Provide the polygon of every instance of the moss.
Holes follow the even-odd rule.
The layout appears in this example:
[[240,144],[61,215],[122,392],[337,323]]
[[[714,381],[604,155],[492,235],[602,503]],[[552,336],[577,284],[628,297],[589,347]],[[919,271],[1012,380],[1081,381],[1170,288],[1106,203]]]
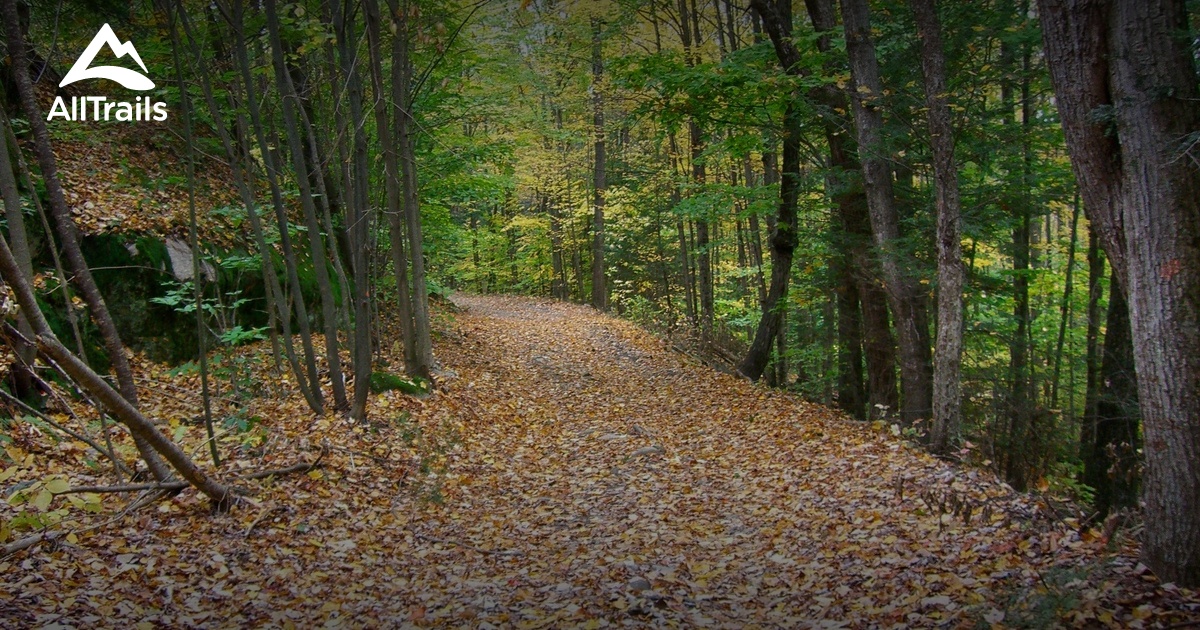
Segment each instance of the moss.
[[369,385],[372,392],[377,393],[393,390],[399,390],[406,394],[417,396],[429,394],[428,382],[418,377],[411,380],[386,372],[372,372]]

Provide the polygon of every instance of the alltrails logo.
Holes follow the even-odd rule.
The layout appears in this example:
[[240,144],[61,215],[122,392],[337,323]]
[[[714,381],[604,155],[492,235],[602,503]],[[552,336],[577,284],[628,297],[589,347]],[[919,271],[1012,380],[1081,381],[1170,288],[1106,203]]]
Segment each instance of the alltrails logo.
[[[101,28],[61,82],[59,87],[64,87],[77,81],[89,79],[107,79],[116,82],[129,90],[144,91],[152,89],[156,86],[146,75],[127,68],[106,65],[90,67],[93,61],[105,44],[117,58],[129,55],[143,71],[148,71],[132,42],[121,42],[107,22]],[[69,108],[63,97],[57,96],[47,117],[47,121],[52,121],[56,116],[72,121],[87,121],[90,108],[91,120],[144,121],[162,121],[167,119],[166,104],[161,102],[154,103],[150,97],[137,97],[134,102],[112,101],[103,96],[71,97]]]

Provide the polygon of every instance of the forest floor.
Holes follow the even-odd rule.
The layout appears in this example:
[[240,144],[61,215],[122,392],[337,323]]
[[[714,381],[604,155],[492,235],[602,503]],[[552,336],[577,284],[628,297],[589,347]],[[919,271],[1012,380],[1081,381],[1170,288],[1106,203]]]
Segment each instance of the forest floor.
[[[656,627],[1163,627],[1200,620],[1200,593],[1158,583],[1137,561],[1135,536],[1081,529],[1064,506],[1040,494],[1017,495],[988,472],[935,460],[885,426],[853,422],[836,412],[704,367],[633,325],[578,306],[523,298],[458,296],[439,319],[436,353],[444,368],[439,392],[421,401],[392,392],[371,395],[372,426],[305,413],[298,396],[245,403],[262,423],[219,440],[228,455],[219,476],[313,459],[324,445],[321,467],[302,474],[238,483],[251,492],[228,515],[213,515],[194,490],[140,509],[127,510],[128,495],[58,495],[37,509],[58,511],[59,538],[0,558],[0,627],[393,627],[424,626],[545,628]],[[8,446],[0,487],[12,503],[14,481],[50,486],[44,475],[61,474],[54,489],[108,481],[81,465],[83,446],[70,440],[49,446],[33,433]],[[194,379],[142,364],[149,392],[171,392],[181,401],[149,411],[169,419],[194,410]],[[205,452],[202,427],[170,419],[170,429],[200,458]],[[268,391],[287,392],[287,379],[262,373],[252,378]],[[36,499],[0,512],[7,519],[29,513]]]

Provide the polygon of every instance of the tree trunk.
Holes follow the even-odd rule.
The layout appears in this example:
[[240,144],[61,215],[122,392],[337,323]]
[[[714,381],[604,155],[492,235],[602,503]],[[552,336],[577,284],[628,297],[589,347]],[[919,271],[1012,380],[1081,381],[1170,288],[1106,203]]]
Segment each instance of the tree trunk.
[[[1065,274],[1065,279],[1063,297],[1060,303],[1060,323],[1054,351],[1051,395],[1050,404],[1052,408],[1058,408],[1060,377],[1066,333],[1071,315],[1071,300],[1074,289],[1073,282],[1075,254],[1077,245],[1078,223],[1080,212],[1080,202],[1078,194],[1076,194],[1073,206]],[[1069,409],[1068,413],[1074,412]]]
[[[280,245],[304,354],[309,404],[315,414],[322,415],[324,405],[316,363],[308,315],[297,268],[297,261],[290,236],[289,223],[279,183],[280,166],[276,155],[271,149],[261,116],[254,82],[251,73],[243,33],[244,8],[241,0],[234,0],[232,21],[235,42],[234,52],[246,92],[244,96],[256,142],[263,163],[269,186],[280,239]],[[290,320],[292,308],[286,308],[288,299],[280,286],[276,297],[281,320]],[[284,321],[285,345],[290,344],[286,321]],[[254,204],[251,198],[243,201],[249,204]],[[251,179],[247,171],[247,182]],[[264,250],[264,256],[271,250]],[[265,247],[265,242],[259,245]]]
[[[895,341],[890,326],[886,302],[888,297],[878,284],[878,266],[872,255],[870,244],[872,236],[867,202],[861,179],[861,165],[856,158],[853,139],[844,130],[853,125],[847,115],[835,114],[849,110],[846,97],[840,90],[828,85],[810,91],[810,97],[823,104],[827,113],[822,122],[829,150],[831,171],[826,180],[827,193],[834,201],[847,255],[850,259],[852,278],[862,314],[863,344],[867,375],[867,417],[874,419],[898,412],[899,398],[895,373],[896,360]],[[835,7],[832,0],[806,0],[806,7],[815,29],[825,34],[817,39],[817,49],[823,53],[832,51],[832,33],[837,27]]]
[[[408,280],[408,267],[403,228],[403,202],[401,194],[401,178],[397,148],[393,141],[387,101],[383,96],[386,92],[382,64],[381,17],[377,0],[365,0],[367,18],[372,86],[376,96],[373,108],[376,121],[376,130],[384,161],[386,216],[388,227],[390,260],[393,266],[397,290],[397,313],[400,323],[406,373],[415,374],[417,369],[412,314],[412,303]],[[474,261],[477,269],[479,265],[477,242],[473,246]],[[475,229],[475,215],[471,215],[471,229],[473,238],[477,240]]]
[[867,0],[841,0],[853,87],[851,97],[858,136],[858,144],[872,229],[876,245],[880,252],[883,274],[899,340],[903,404],[901,419],[907,426],[930,415],[932,404],[930,349],[926,341],[927,314],[918,305],[922,303],[920,286],[905,268],[902,252],[898,251],[900,234],[890,166],[884,154],[882,113],[879,108],[883,92],[874,45],[870,37],[870,21]]
[[858,277],[859,297],[863,314],[864,348],[867,370],[868,418],[874,420],[892,417],[899,412],[899,392],[896,375],[896,342],[890,324],[886,293],[873,278],[864,279]]
[[1087,255],[1089,270],[1089,285],[1086,333],[1086,375],[1084,417],[1080,430],[1080,458],[1085,458],[1090,449],[1090,445],[1095,441],[1094,424],[1091,420],[1095,417],[1100,391],[1101,352],[1100,337],[1100,303],[1103,291],[1101,284],[1104,277],[1104,261],[1100,253],[1099,239],[1096,232],[1089,230],[1089,246]]
[[[335,0],[333,14],[334,29],[337,37],[341,73],[346,82],[353,136],[351,203],[347,204],[348,235],[354,280],[352,286],[342,285],[343,294],[352,294],[354,329],[352,352],[355,393],[350,409],[350,417],[361,423],[367,423],[366,407],[372,364],[371,340],[370,291],[367,269],[370,215],[368,187],[369,181],[368,140],[363,102],[363,87],[355,57],[357,49],[350,44],[355,41],[354,19],[346,20],[347,6]],[[337,264],[336,241],[333,245],[335,264]],[[314,177],[319,181],[323,176],[318,172]],[[377,44],[378,36],[368,40]],[[372,56],[378,57],[377,49]]]
[[[283,121],[296,181],[299,188],[301,206],[304,214],[314,272],[320,294],[325,341],[326,356],[334,397],[335,410],[342,412],[349,411],[350,407],[347,397],[339,350],[337,322],[337,308],[328,271],[328,257],[309,182],[309,171],[304,158],[305,151],[300,132],[299,120],[296,110],[298,97],[285,67],[275,0],[266,0],[265,11],[272,58],[277,86],[282,98]],[[350,287],[342,287],[343,292]]]
[[[694,278],[698,286],[698,313],[702,346],[706,348],[712,339],[714,319],[714,304],[711,254],[709,246],[709,228],[707,218],[701,217],[695,220],[695,245],[692,250],[696,257],[696,274]],[[700,38],[698,17],[694,1],[689,5],[688,0],[678,0],[680,36],[684,49],[685,61],[689,67],[694,67],[700,60],[698,48]],[[688,121],[690,160],[693,184],[701,186],[706,182],[706,172],[703,155],[705,142],[702,129],[693,115]]]
[[[243,161],[241,155],[249,144],[248,135],[244,129],[244,117],[239,113],[237,117],[236,137],[231,137],[220,108],[215,99],[207,66],[198,62],[196,70],[211,118],[228,160],[235,186],[246,209],[253,236],[260,255],[265,297],[271,323],[272,346],[278,368],[279,354],[279,340],[274,325],[277,320],[282,330],[282,343],[285,354],[300,391],[314,413],[320,413],[320,402],[314,396],[312,387],[301,367],[295,352],[291,330],[291,318],[273,262],[273,248],[267,244],[250,177],[250,160],[245,160],[246,170],[242,169]],[[192,32],[188,16],[182,2],[177,2],[177,8],[193,57],[200,61],[201,55]]]
[[[1189,31],[1184,0],[1043,0],[1039,8],[1048,63],[1073,167],[1081,186],[1085,209],[1099,231],[1109,259],[1128,300],[1145,444],[1145,530],[1142,559],[1160,578],[1186,587],[1200,585],[1200,239],[1200,169],[1196,169],[1196,130],[1200,128],[1200,103],[1196,102],[1197,80],[1190,48],[1177,34]],[[1112,114],[1107,122],[1094,114],[1098,111]]]
[[598,18],[592,18],[592,74],[591,95],[593,114],[593,135],[594,156],[593,179],[594,188],[592,232],[592,307],[602,311],[608,309],[608,295],[605,270],[604,215],[606,188],[605,132],[602,89],[603,67],[601,30],[602,24]]
[[195,151],[192,124],[192,106],[183,72],[177,23],[179,18],[169,0],[163,3],[166,12],[171,41],[172,59],[175,66],[177,82],[181,97],[181,104],[186,152],[186,175],[188,191],[189,241],[191,252],[193,291],[198,350],[197,354],[201,381],[202,412],[207,436],[207,442],[214,467],[220,467],[221,461],[213,423],[208,362],[208,330],[205,324],[205,310],[203,302],[204,276],[201,261],[197,212],[195,198]]
[[833,272],[836,284],[834,288],[837,304],[838,372],[837,398],[839,407],[858,420],[865,420],[866,392],[863,369],[863,339],[862,322],[857,283],[854,277],[852,258],[844,253],[833,258]]
[[[10,156],[7,117],[0,122],[0,195],[4,204],[8,230],[14,256],[22,273],[28,278],[34,278],[32,262],[13,162]],[[19,399],[28,400],[34,391],[32,367],[36,356],[36,345],[25,342],[34,338],[32,325],[23,313],[18,313],[17,329],[25,339],[13,339],[17,360],[10,367],[13,383],[13,392]],[[18,144],[11,147],[14,152],[21,150]]]
[[[157,455],[161,454],[187,481],[209,497],[217,510],[224,511],[231,507],[233,496],[226,487],[210,478],[175,444],[135,407],[101,377],[85,365],[59,342],[39,309],[29,279],[25,278],[5,239],[0,238],[0,276],[12,289],[22,310],[28,317],[37,335],[36,342],[40,353],[56,363],[87,392],[93,396],[130,430],[136,441]],[[161,482],[171,477],[168,473]]]
[[[81,361],[87,363],[82,333],[80,329],[77,309],[72,302],[72,292],[55,241],[53,231],[39,196],[35,194],[30,196],[47,240],[47,246],[54,263],[55,271],[64,304],[64,308],[74,339],[77,353]],[[19,148],[19,144],[12,130],[8,114],[0,108],[0,120],[3,124],[8,146],[12,148],[12,154],[16,159],[15,165],[19,171],[23,185],[27,191],[36,191],[30,170]]]
[[409,53],[410,37],[409,13],[406,0],[398,10],[393,4],[393,14],[398,16],[397,30],[393,42],[393,93],[395,122],[402,180],[402,197],[412,268],[412,304],[414,347],[414,371],[410,375],[431,380],[433,362],[423,244],[415,155],[415,141],[412,134],[413,117],[412,88],[412,60]]
[[552,256],[553,279],[551,285],[551,291],[553,298],[564,301],[569,300],[565,267],[563,256],[562,222],[557,200],[551,198],[543,193],[542,202],[550,219],[550,232]]
[[[783,163],[779,202],[774,231],[770,238],[772,266],[770,284],[763,305],[761,318],[751,345],[738,367],[740,373],[753,380],[758,380],[762,375],[770,359],[772,344],[783,333],[784,313],[794,252],[798,243],[797,228],[797,205],[800,183],[800,153],[803,121],[797,103],[799,95],[791,95],[785,106],[783,135]],[[800,56],[791,39],[791,14],[781,14],[776,6],[765,0],[753,0],[751,6],[760,17],[763,27],[771,40],[782,68],[788,74],[798,77]],[[776,380],[786,379],[785,346],[776,350],[777,375]]]
[[929,443],[930,451],[941,454],[947,453],[961,423],[961,378],[960,373],[963,336],[963,309],[962,294],[964,278],[961,249],[961,208],[951,115],[947,101],[946,72],[940,24],[934,0],[910,0],[921,42],[921,59],[934,166],[937,203],[938,326],[934,371],[933,396],[933,422]]

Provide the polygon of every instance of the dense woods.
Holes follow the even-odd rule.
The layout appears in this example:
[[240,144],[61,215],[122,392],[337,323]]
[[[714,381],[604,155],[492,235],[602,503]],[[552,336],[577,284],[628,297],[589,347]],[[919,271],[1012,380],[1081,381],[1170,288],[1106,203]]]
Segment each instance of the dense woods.
[[[164,499],[194,485],[218,512],[234,510],[245,491],[233,477],[311,472],[329,448],[284,470],[230,470],[251,420],[228,403],[269,396],[253,370],[274,373],[302,416],[348,418],[347,431],[377,431],[379,396],[392,389],[423,400],[460,376],[441,356],[454,294],[519,294],[587,305],[650,329],[672,348],[725,373],[822,405],[965,468],[987,470],[1013,490],[1080,506],[1079,531],[1137,521],[1142,562],[1163,582],[1200,586],[1200,102],[1197,83],[1200,4],[1183,0],[1050,0],[982,3],[953,0],[544,0],[456,2],[417,0],[153,0],[140,3],[0,0],[4,49],[0,183],[5,209],[0,255],[4,320],[0,446],[19,447],[21,425],[82,441],[110,482]],[[62,81],[98,27],[106,23],[137,51],[103,48],[92,65],[141,66],[156,85],[144,94],[108,80]],[[184,448],[142,371],[146,361],[191,378],[198,440]],[[167,120],[74,120],[75,99],[104,94],[111,101],[165,101]],[[20,543],[46,528],[9,520],[0,543]],[[132,447],[113,444],[112,422],[127,428]],[[23,465],[10,448],[0,467]],[[60,97],[73,114],[55,116]]]

